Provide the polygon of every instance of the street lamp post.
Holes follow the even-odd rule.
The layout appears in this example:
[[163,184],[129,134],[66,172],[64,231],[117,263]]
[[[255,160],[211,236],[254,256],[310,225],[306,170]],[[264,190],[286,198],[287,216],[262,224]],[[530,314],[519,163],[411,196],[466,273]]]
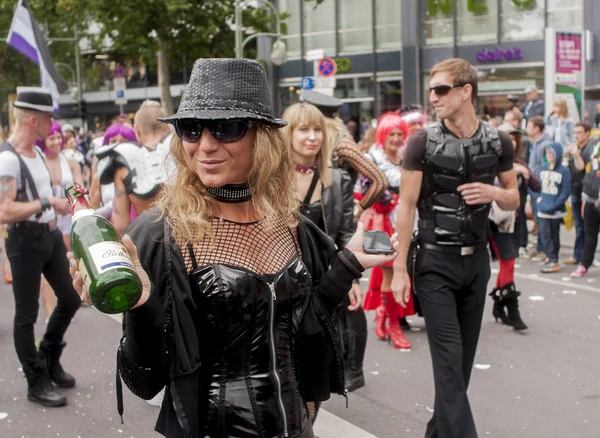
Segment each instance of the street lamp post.
[[277,33],[268,32],[252,34],[242,41],[242,22],[241,9],[250,2],[256,0],[236,0],[235,7],[235,54],[236,58],[242,58],[244,49],[247,43],[260,36],[269,36],[278,38],[274,45],[271,55],[271,60],[275,65],[279,65],[285,62],[286,49],[285,44],[281,39],[281,25],[278,12],[273,4],[265,0],[264,5],[271,9],[275,17]]

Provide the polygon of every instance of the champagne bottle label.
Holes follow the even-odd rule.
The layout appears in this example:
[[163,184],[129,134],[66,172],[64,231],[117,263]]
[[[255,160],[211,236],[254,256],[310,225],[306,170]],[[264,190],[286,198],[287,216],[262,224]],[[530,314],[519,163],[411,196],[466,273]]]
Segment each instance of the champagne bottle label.
[[93,216],[100,217],[94,210],[90,209],[82,209],[75,212],[72,217],[72,223],[84,216]]
[[135,270],[131,259],[125,247],[121,243],[110,241],[108,242],[101,242],[93,245],[88,248],[92,259],[96,267],[98,273],[101,274],[110,270],[118,268],[127,268],[133,270]]

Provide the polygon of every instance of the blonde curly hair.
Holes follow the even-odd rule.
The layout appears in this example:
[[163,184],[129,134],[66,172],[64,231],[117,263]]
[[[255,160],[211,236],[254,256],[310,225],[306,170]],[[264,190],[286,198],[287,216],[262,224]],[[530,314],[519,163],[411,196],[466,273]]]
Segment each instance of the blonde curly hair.
[[[253,152],[252,167],[248,175],[248,182],[251,188],[253,205],[267,226],[272,226],[278,218],[283,219],[289,227],[295,227],[297,223],[297,212],[298,208],[294,188],[294,170],[290,150],[282,134],[277,128],[264,124],[256,124]],[[181,139],[174,134],[171,144],[171,153],[175,160],[178,173],[175,184],[163,187],[156,204],[165,219],[172,228],[177,239],[192,242],[200,240],[208,233],[212,237],[212,218],[219,214],[218,203],[210,196],[195,169],[193,160],[184,149]]]

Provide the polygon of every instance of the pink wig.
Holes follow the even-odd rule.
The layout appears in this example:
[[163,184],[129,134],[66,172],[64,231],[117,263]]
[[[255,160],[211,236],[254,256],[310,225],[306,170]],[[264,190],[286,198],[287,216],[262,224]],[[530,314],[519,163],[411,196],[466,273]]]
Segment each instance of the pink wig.
[[[53,136],[56,132],[60,133],[61,139],[61,150],[63,149],[65,144],[64,135],[63,135],[61,126],[55,121],[52,121],[51,127],[49,131],[48,136]],[[40,148],[44,154],[48,153],[47,147],[46,149],[45,141],[41,140],[36,140],[35,143],[36,146],[40,147]]]
[[377,125],[375,136],[376,144],[378,148],[383,148],[387,137],[390,132],[395,129],[399,129],[403,134],[405,140],[408,136],[408,128],[406,124],[403,120],[401,116],[396,113],[389,112],[382,115],[379,119]]
[[120,134],[125,140],[133,142],[137,142],[138,141],[134,130],[127,126],[121,123],[113,123],[105,132],[103,141],[103,145],[108,145],[110,139]]

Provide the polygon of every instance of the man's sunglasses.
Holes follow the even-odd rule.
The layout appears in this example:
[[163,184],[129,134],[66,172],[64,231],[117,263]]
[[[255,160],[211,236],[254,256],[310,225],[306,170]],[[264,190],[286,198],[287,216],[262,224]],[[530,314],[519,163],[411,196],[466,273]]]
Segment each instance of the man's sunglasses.
[[180,119],[175,121],[174,125],[176,133],[183,141],[190,143],[194,143],[201,137],[202,133],[205,128],[209,130],[214,138],[219,142],[224,143],[230,143],[235,142],[243,138],[248,130],[253,124],[253,122],[245,119],[225,119],[211,120],[189,119]]
[[454,85],[440,85],[432,87],[429,87],[429,94],[431,94],[432,90],[438,96],[444,96],[448,94],[452,89],[456,88],[460,88],[465,87],[463,86],[467,84],[458,84]]

